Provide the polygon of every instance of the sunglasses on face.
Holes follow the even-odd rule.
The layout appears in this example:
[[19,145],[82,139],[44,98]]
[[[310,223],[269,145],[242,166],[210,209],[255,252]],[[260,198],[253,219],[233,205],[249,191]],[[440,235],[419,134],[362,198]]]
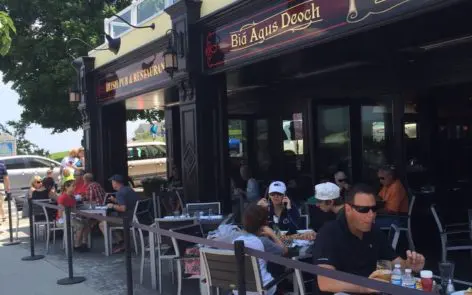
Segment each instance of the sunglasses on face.
[[41,184],[43,182],[39,181],[34,182],[37,184]]
[[344,178],[345,179],[339,179],[336,181],[341,182],[345,182],[348,180]]
[[358,212],[358,213],[365,214],[372,210],[373,213],[376,213],[378,210],[379,209],[377,205],[373,206],[362,206],[351,204],[349,204],[352,208]]
[[379,180],[385,180],[385,177],[379,177]]

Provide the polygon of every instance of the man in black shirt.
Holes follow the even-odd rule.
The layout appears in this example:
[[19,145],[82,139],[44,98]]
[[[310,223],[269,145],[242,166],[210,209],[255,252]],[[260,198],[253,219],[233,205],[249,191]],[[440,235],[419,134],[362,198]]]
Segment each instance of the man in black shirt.
[[[375,220],[377,208],[373,190],[369,187],[364,185],[357,185],[352,188],[346,198],[345,211],[337,220],[327,223],[318,234],[313,253],[314,263],[322,267],[368,277],[376,270],[376,261],[381,260],[390,260],[414,271],[420,271],[424,266],[425,260],[423,255],[407,250],[406,260],[396,255],[383,233],[372,226]],[[321,276],[317,276],[315,294],[329,294],[341,292],[352,293],[372,293],[374,290]]]

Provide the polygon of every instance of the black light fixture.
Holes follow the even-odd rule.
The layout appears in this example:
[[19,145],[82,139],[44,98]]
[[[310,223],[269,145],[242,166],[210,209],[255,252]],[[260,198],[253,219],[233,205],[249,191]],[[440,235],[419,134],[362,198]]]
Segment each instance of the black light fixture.
[[121,38],[112,38],[110,35],[106,34],[105,33],[105,37],[107,41],[108,45],[108,50],[109,50],[116,55],[119,51],[121,46]]
[[178,71],[178,58],[184,57],[184,50],[183,33],[180,33],[172,29],[171,29],[166,32],[166,36],[168,37],[168,45],[166,49],[163,54],[164,64],[164,68],[171,78],[173,78],[174,73]]

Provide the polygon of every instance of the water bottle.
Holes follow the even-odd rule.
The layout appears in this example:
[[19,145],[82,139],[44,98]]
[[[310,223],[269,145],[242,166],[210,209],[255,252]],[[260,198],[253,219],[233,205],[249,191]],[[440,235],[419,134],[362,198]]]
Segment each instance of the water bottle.
[[391,282],[394,286],[395,285],[401,286],[402,284],[402,274],[401,265],[399,264],[395,264],[394,269],[391,276]]
[[451,294],[455,292],[455,289],[451,279],[449,279],[448,284],[446,290],[446,294],[450,295]]
[[402,278],[402,286],[406,287],[407,288],[415,289],[416,287],[416,283],[414,278],[412,275],[412,270],[410,269],[405,269],[405,272]]

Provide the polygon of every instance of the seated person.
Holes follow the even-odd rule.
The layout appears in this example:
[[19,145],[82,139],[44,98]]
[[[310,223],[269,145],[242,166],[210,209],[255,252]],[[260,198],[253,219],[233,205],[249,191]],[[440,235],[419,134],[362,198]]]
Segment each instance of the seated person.
[[334,175],[334,180],[336,184],[340,189],[340,197],[343,202],[346,196],[346,195],[350,188],[350,184],[349,186],[347,175],[342,171],[337,171]]
[[[388,260],[402,265],[403,268],[409,268],[418,273],[424,266],[425,260],[423,255],[407,250],[405,260],[396,255],[384,234],[379,230],[372,226],[376,216],[377,209],[374,191],[370,187],[363,185],[355,185],[350,191],[346,199],[344,214],[337,219],[326,224],[318,234],[313,252],[314,263],[321,267],[345,272],[361,276],[375,278],[376,262],[380,260]],[[367,288],[317,275],[315,282],[315,294],[332,294],[340,292],[351,293],[373,293],[377,291]]]
[[335,184],[330,182],[325,182],[315,186],[315,198],[316,202],[315,205],[309,206],[310,226],[317,233],[323,225],[328,221],[335,220],[337,215],[344,206],[344,204],[340,203],[340,191],[339,187]]
[[[85,252],[89,250],[87,244],[87,240],[90,230],[89,222],[87,219],[77,218],[71,218],[71,225],[76,233],[74,241],[74,250],[81,252]],[[61,207],[68,207],[72,209],[76,208],[76,200],[74,196],[75,184],[75,180],[69,180],[64,183],[62,190],[62,194],[58,197],[57,202]],[[58,224],[64,224],[66,218],[65,213],[63,209],[59,209],[57,213],[56,219]]]
[[[111,197],[108,199],[112,202],[107,205],[109,209],[114,211],[115,215],[123,217],[127,217],[130,222],[132,222],[134,213],[134,209],[136,204],[139,199],[138,194],[130,187],[125,185],[125,178],[120,175],[113,175],[109,180],[111,181],[113,189],[117,192],[115,197]],[[115,241],[117,241],[117,245],[112,252],[117,253],[124,251],[123,236],[119,234],[115,231],[112,233],[116,234]],[[104,223],[103,221],[99,223],[100,231],[104,232]]]
[[89,173],[85,173],[83,177],[84,182],[86,189],[85,199],[96,204],[100,205],[104,204],[106,194],[104,190],[100,184],[94,181],[94,179],[93,174]]
[[[281,255],[286,252],[285,248],[282,243],[271,229],[267,225],[268,211],[262,207],[251,203],[245,210],[243,216],[243,225],[245,232],[233,240],[233,244],[236,241],[244,241],[245,247],[246,247],[256,250],[268,252]],[[266,285],[274,279],[267,269],[267,262],[262,259],[258,259],[260,271],[262,279],[262,284]],[[265,294],[272,295],[276,293],[276,285]],[[252,292],[247,292],[247,294],[255,294]]]
[[293,205],[291,200],[286,194],[287,189],[284,183],[280,181],[275,181],[270,184],[268,191],[269,199],[264,198],[259,200],[257,204],[265,208],[269,211],[269,220],[271,227],[283,231],[287,231],[293,234],[297,232],[299,221],[300,215],[298,209]]
[[377,227],[389,227],[393,223],[399,225],[401,220],[400,218],[393,216],[381,216],[382,214],[393,215],[404,214],[408,213],[408,195],[402,183],[395,175],[395,168],[392,166],[386,166],[379,169],[378,173],[378,177],[382,187],[378,195],[384,202],[384,208],[379,211],[379,215],[375,222]]
[[75,184],[75,188],[74,195],[79,195],[83,197],[85,197],[87,193],[87,186],[85,182],[83,177],[85,173],[85,171],[80,169],[74,171]]
[[250,168],[246,165],[242,165],[240,168],[240,173],[242,180],[246,183],[246,187],[245,190],[241,189],[238,191],[243,195],[244,195],[249,202],[255,201],[259,200],[261,196],[259,190],[259,185],[256,179],[252,177],[252,174]]

